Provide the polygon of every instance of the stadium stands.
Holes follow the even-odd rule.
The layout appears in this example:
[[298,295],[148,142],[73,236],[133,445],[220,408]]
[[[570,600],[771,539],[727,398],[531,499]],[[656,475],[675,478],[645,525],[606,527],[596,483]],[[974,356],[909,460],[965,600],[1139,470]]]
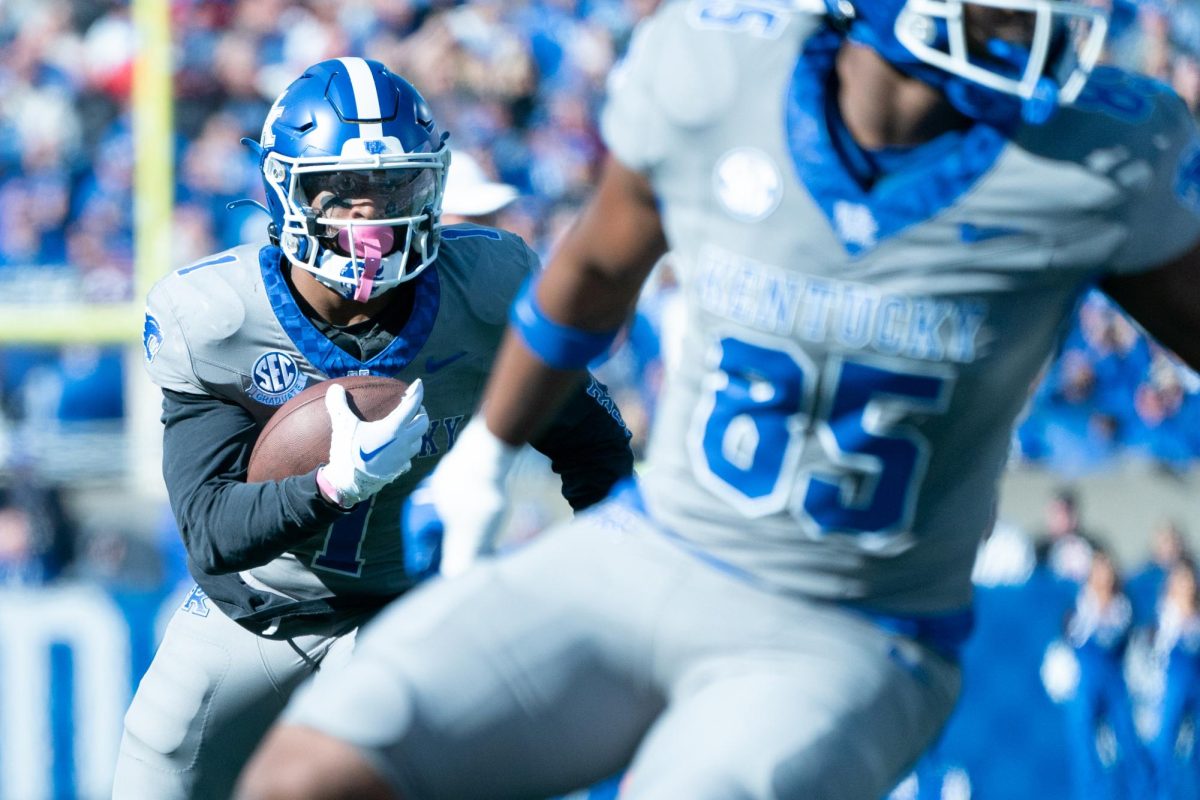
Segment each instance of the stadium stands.
[[[267,219],[249,205],[228,209],[230,201],[261,196],[252,153],[236,143],[243,136],[257,138],[259,121],[285,80],[319,57],[353,53],[383,60],[421,87],[452,136],[452,147],[473,154],[492,177],[519,188],[522,197],[500,213],[500,225],[518,232],[545,256],[594,182],[601,149],[594,122],[608,72],[654,0],[553,0],[463,3],[435,0],[172,0],[176,63],[176,189],[170,268],[259,235]],[[161,548],[111,522],[113,517],[72,521],[60,487],[102,493],[124,474],[122,362],[117,351],[90,347],[48,350],[0,346],[0,635],[31,644],[0,665],[54,663],[44,686],[51,720],[34,725],[0,700],[0,800],[103,795],[104,766],[77,747],[70,708],[96,686],[72,683],[96,648],[127,654],[114,672],[117,692],[129,690],[151,653],[156,612],[180,602],[181,554],[170,522],[162,523]],[[0,297],[27,304],[133,299],[130,82],[134,35],[127,2],[117,0],[6,0],[0,4],[0,179]],[[895,798],[1101,798],[1128,762],[1103,759],[1080,791],[1081,767],[1066,748],[1072,704],[1096,658],[1067,636],[1066,621],[1077,605],[1080,583],[1033,560],[1033,540],[1012,527],[997,537],[978,596],[978,629],[965,654],[967,678],[962,704],[939,744]],[[1099,294],[1088,294],[1015,438],[1012,460],[1072,478],[1128,460],[1147,460],[1173,473],[1193,469],[1200,452],[1200,379],[1151,342]],[[1200,0],[1112,0],[1116,24],[1108,59],[1170,83],[1200,115]],[[1157,740],[1169,666],[1199,681],[1195,663],[1154,645],[1160,627],[1158,592],[1184,549],[1130,576],[1133,636],[1116,648],[1140,738],[1148,747]],[[599,368],[638,435],[648,421],[663,360],[669,359],[670,275],[665,270],[632,326],[624,349]],[[76,639],[73,627],[55,640],[32,637],[11,610],[55,609],[52,626],[100,609],[106,625]],[[48,757],[21,764],[49,764],[47,776],[21,777],[5,731],[44,730]],[[1194,735],[1188,761],[1171,765],[1176,797],[1199,797]],[[63,579],[77,583],[44,590],[45,604],[30,601],[30,587]],[[1089,730],[1101,754],[1108,741],[1106,723]],[[1145,530],[1158,521],[1146,508]]]

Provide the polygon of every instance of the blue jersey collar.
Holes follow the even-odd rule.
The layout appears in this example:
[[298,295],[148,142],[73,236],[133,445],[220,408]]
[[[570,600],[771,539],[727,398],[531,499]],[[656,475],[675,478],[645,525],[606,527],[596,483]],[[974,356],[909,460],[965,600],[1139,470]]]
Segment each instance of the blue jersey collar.
[[259,263],[265,289],[276,318],[284,331],[302,355],[323,374],[330,378],[356,374],[370,374],[391,377],[410,363],[427,341],[436,320],[440,302],[440,283],[435,265],[416,276],[413,306],[410,316],[401,332],[384,350],[368,361],[361,361],[338,347],[316,328],[303,313],[291,293],[282,272],[282,253],[277,246],[265,246],[259,252]]
[[852,257],[864,254],[910,226],[929,219],[952,204],[991,168],[1008,141],[1007,132],[981,122],[951,137],[940,137],[905,154],[905,165],[898,171],[881,177],[868,189],[860,185],[838,151],[831,133],[841,120],[831,119],[826,104],[827,87],[843,36],[830,28],[811,36],[797,60],[788,93],[786,120],[788,145],[798,178],[827,217],[834,232]]

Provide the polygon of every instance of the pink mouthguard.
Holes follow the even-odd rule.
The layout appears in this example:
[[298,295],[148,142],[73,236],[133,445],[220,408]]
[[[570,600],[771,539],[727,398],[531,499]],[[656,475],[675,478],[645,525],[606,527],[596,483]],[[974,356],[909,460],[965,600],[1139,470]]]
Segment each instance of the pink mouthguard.
[[337,235],[337,242],[344,251],[364,260],[364,270],[356,288],[353,299],[359,302],[364,302],[370,298],[372,288],[377,277],[384,253],[388,252],[394,244],[395,236],[391,226],[355,226],[353,237],[349,227],[341,229]]

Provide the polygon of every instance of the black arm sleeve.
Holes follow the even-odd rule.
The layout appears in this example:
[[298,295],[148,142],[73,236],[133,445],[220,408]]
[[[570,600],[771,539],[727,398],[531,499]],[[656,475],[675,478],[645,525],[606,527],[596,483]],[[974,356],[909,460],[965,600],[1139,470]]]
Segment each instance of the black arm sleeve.
[[629,444],[631,436],[604,385],[590,377],[571,396],[552,424],[530,444],[551,459],[552,469],[562,478],[562,494],[576,512],[603,500],[616,482],[632,475],[634,459]]
[[163,390],[163,472],[172,508],[189,556],[195,567],[207,574],[231,573],[265,564],[289,548],[326,529],[342,513],[318,493],[314,472],[274,482],[245,484],[250,454],[260,429],[249,413],[238,405],[217,398]]

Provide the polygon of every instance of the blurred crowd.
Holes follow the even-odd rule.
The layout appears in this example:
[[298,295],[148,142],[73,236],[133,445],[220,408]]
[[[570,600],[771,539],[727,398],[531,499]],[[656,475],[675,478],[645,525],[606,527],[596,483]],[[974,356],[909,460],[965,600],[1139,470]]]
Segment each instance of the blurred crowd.
[[1091,292],[1083,300],[1057,360],[1050,365],[1031,402],[1029,411],[1017,434],[1016,451],[1021,460],[1049,465],[1064,474],[1081,474],[1108,465],[1121,456],[1145,457],[1171,471],[1185,471],[1200,454],[1200,379],[1172,355],[1140,333],[1130,320],[1099,292]]
[[1195,112],[1200,111],[1200,3],[1190,0],[1101,0],[1100,4],[1110,6],[1112,22],[1108,46],[1108,60],[1123,67],[1149,76],[1171,85]]
[[[238,140],[257,137],[271,100],[304,66],[327,57],[354,53],[381,60],[412,80],[425,95],[461,157],[452,171],[469,169],[504,197],[487,220],[520,233],[544,257],[593,185],[602,150],[595,123],[608,72],[626,46],[634,24],[652,9],[657,0],[231,0],[172,0],[176,202],[168,270],[241,241],[262,240],[267,218],[252,205],[229,206],[236,199],[262,199],[255,157]],[[132,190],[134,155],[130,101],[136,38],[128,0],[3,0],[0,9],[0,203],[7,225],[0,243],[0,291],[23,302],[132,300]],[[1176,469],[1186,468],[1200,451],[1200,384],[1194,375],[1151,343],[1098,293],[1086,297],[1059,359],[1051,365],[1014,443],[1014,458],[1078,474],[1132,453]],[[43,467],[34,455],[55,450],[35,444],[53,427],[101,420],[120,425],[125,409],[120,352],[82,344],[60,350],[0,347],[0,471]],[[1200,0],[1112,0],[1113,28],[1107,59],[1170,83],[1200,113]],[[641,445],[664,366],[669,359],[677,287],[668,262],[659,268],[623,340],[624,346],[596,369],[612,390]]]
[[[229,203],[263,195],[255,158],[238,140],[257,137],[270,102],[302,68],[324,58],[350,54],[379,59],[410,79],[424,93],[461,160],[477,199],[484,181],[501,201],[484,209],[494,224],[516,231],[545,257],[593,185],[603,149],[595,125],[607,74],[653,0],[171,0],[175,95],[175,201],[169,269],[265,234],[266,217],[252,206]],[[1200,797],[1197,723],[1200,719],[1200,625],[1194,564],[1179,529],[1165,522],[1154,534],[1151,560],[1123,577],[1081,521],[1075,497],[1067,491],[1052,500],[1039,536],[1001,525],[982,549],[975,578],[981,587],[1009,587],[1001,613],[1050,621],[1054,643],[1041,658],[1043,690],[1067,713],[1076,797]],[[0,240],[0,294],[23,303],[133,301],[133,152],[130,98],[136,37],[127,0],[1,0],[0,5],[0,206],[7,228]],[[56,426],[103,421],[119,424],[125,412],[120,351],[83,345],[54,350],[0,346],[0,587],[43,585],[65,574],[110,586],[160,590],[186,578],[179,536],[166,512],[150,540],[74,514],[72,500],[34,454],[61,452],[79,473],[81,448],[29,445]],[[1114,458],[1143,457],[1176,471],[1188,468],[1200,453],[1200,380],[1147,338],[1097,292],[1084,297],[1059,358],[1050,365],[1014,441],[1014,459],[1074,475],[1110,465]],[[1107,59],[1169,83],[1200,115],[1200,0],[1112,0],[1113,28]],[[667,260],[656,272],[618,349],[597,364],[642,447],[663,370],[672,359],[678,288]],[[991,684],[985,667],[986,701],[1028,709],[1031,697],[1006,674]],[[1012,652],[1012,638],[999,636],[980,661],[999,664]],[[120,469],[108,449],[107,468]]]
[[352,53],[380,60],[411,80],[427,98],[454,151],[472,153],[488,172],[518,190],[522,199],[505,210],[498,223],[519,233],[544,255],[591,186],[602,149],[594,124],[607,74],[637,21],[650,5],[632,0],[553,0],[531,3],[492,1],[479,3],[294,0],[198,0],[172,3],[177,49],[176,72],[178,155],[175,262],[183,263],[212,251],[262,237],[265,220],[252,206],[228,211],[225,205],[235,199],[262,196],[254,156],[237,141],[245,135],[256,139],[270,101],[307,65],[323,59]]
[[[1004,601],[1010,612],[1018,608],[1029,628],[1048,621],[1055,626],[1041,655],[1040,680],[1046,695],[1061,708],[1072,798],[1088,800],[1099,798],[1200,798],[1200,633],[1200,604],[1196,563],[1183,530],[1170,520],[1161,520],[1150,537],[1150,554],[1146,562],[1123,574],[1096,534],[1085,526],[1077,494],[1062,488],[1046,504],[1042,530],[1032,534],[1002,525],[981,547],[974,578],[978,587],[1008,587]],[[991,669],[998,669],[1008,654],[990,653]]]
[[[593,182],[602,148],[594,124],[608,71],[624,48],[633,26],[658,0],[483,0],[463,4],[454,0],[172,0],[170,4],[175,74],[176,198],[172,268],[218,249],[261,237],[264,221],[251,206],[227,211],[229,201],[262,196],[254,159],[238,139],[257,136],[270,101],[302,68],[323,58],[353,54],[379,59],[411,79],[430,101],[455,150],[471,151],[495,176],[519,189],[522,199],[500,219],[545,253]],[[131,198],[133,155],[129,101],[136,37],[127,0],[5,0],[0,11],[0,201],[9,228],[0,243],[0,276],[35,289],[25,295],[50,301],[70,294],[90,301],[129,297],[132,243]],[[1200,109],[1200,2],[1196,0],[1113,0],[1108,60],[1170,83],[1194,109]],[[54,274],[66,272],[72,280],[55,282]]]
[[[164,272],[214,251],[264,237],[267,218],[252,205],[228,208],[232,200],[263,198],[254,155],[238,140],[258,137],[269,103],[305,66],[325,58],[353,53],[379,59],[410,78],[424,93],[457,153],[473,153],[482,171],[520,194],[494,221],[520,234],[543,255],[566,226],[592,183],[602,150],[594,122],[608,71],[654,0],[550,0],[528,4],[495,0],[468,4],[439,0],[174,0],[170,5],[174,65],[175,195],[171,263],[162,265]],[[0,238],[0,294],[23,303],[133,301],[133,146],[130,102],[136,39],[128,0],[5,0],[0,6],[0,204],[7,234]],[[63,421],[121,418],[121,358],[88,346],[59,351],[0,347],[0,466],[4,461],[5,420],[32,427]]]
[[[328,57],[353,53],[381,60],[411,79],[424,93],[457,152],[471,154],[485,177],[514,189],[518,197],[492,219],[523,236],[544,257],[593,184],[602,150],[595,123],[608,72],[625,47],[634,25],[658,0],[480,0],[173,0],[170,4],[175,90],[175,206],[170,269],[224,248],[262,238],[267,218],[252,205],[228,207],[236,199],[262,199],[255,158],[239,139],[257,136],[272,98],[307,65]],[[127,0],[8,0],[0,8],[0,204],[8,226],[0,242],[0,289],[27,302],[128,300],[132,298],[132,183],[134,156],[130,101],[136,37]],[[1015,449],[1021,458],[1072,471],[1087,469],[1131,449],[1176,467],[1188,463],[1200,445],[1178,432],[1196,428],[1195,382],[1099,298],[1088,298],[1063,358],[1051,368]],[[59,354],[0,350],[0,412],[11,418],[114,416],[120,417],[120,362],[86,347]],[[1200,113],[1200,0],[1113,0],[1109,60],[1170,83]],[[650,297],[629,336],[635,354],[610,373],[634,420],[647,420],[657,381],[662,297]],[[71,405],[72,395],[104,397],[93,412]]]
[[[633,0],[528,3],[379,2],[375,0],[176,0],[171,6],[175,66],[176,196],[172,267],[218,249],[261,237],[265,222],[252,207],[227,210],[230,200],[262,197],[254,157],[238,140],[257,136],[270,101],[307,65],[325,58],[356,53],[384,61],[419,85],[456,149],[472,151],[524,197],[503,220],[544,250],[590,186],[601,149],[593,123],[606,75],[636,22],[649,8]],[[0,207],[8,213],[9,233],[0,244],[0,276],[34,286],[35,277],[58,291],[38,300],[128,298],[132,242],[130,89],[135,36],[127,3],[98,0],[12,0],[0,7],[0,132]],[[71,271],[73,281],[54,283],[54,272]]]

